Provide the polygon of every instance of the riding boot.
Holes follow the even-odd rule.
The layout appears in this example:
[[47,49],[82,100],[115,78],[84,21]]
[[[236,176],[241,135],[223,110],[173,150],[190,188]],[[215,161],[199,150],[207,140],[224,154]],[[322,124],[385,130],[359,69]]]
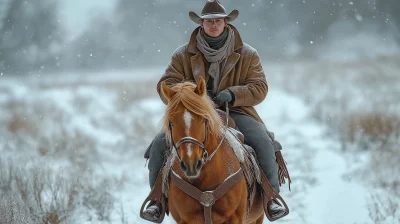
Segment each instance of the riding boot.
[[[233,112],[229,115],[234,119],[237,126],[244,136],[245,143],[253,148],[257,156],[261,170],[274,190],[279,194],[280,188],[279,190],[278,165],[276,158],[275,151],[272,139],[271,138],[266,130],[265,126],[251,117],[243,114]],[[268,212],[271,217],[278,217],[284,215],[287,209],[278,202],[274,200],[268,201]]]

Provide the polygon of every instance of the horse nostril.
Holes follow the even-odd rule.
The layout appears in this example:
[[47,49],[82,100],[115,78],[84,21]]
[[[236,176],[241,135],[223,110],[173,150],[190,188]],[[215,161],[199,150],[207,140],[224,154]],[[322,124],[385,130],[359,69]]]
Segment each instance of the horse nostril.
[[203,162],[202,160],[197,160],[196,166],[196,170],[198,171],[202,168]]
[[182,171],[186,172],[188,168],[187,167],[186,163],[183,161],[181,161],[180,166],[182,170]]

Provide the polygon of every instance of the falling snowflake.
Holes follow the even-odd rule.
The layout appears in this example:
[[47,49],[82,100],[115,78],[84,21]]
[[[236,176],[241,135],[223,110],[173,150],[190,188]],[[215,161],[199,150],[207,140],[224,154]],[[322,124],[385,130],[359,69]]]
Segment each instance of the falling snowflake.
[[356,19],[360,22],[362,22],[363,21],[363,17],[359,14],[357,13],[355,16]]

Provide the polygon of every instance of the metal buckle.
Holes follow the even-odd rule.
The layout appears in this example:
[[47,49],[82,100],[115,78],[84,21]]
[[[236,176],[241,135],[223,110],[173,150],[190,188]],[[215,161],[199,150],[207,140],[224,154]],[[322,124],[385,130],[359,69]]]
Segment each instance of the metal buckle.
[[213,205],[214,203],[215,205],[215,198],[213,194],[213,192],[207,191],[205,192],[203,192],[200,198],[200,203],[204,206],[209,207]]
[[204,163],[208,161],[209,157],[208,158],[208,153],[204,148],[203,157],[203,161]]

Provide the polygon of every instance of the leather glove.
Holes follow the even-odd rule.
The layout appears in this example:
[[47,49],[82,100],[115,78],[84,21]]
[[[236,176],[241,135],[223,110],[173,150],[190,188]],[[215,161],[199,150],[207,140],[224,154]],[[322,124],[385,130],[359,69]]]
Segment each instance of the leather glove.
[[213,99],[213,100],[217,107],[221,107],[222,106],[227,102],[229,103],[234,101],[234,94],[230,90],[226,89],[222,91]]

